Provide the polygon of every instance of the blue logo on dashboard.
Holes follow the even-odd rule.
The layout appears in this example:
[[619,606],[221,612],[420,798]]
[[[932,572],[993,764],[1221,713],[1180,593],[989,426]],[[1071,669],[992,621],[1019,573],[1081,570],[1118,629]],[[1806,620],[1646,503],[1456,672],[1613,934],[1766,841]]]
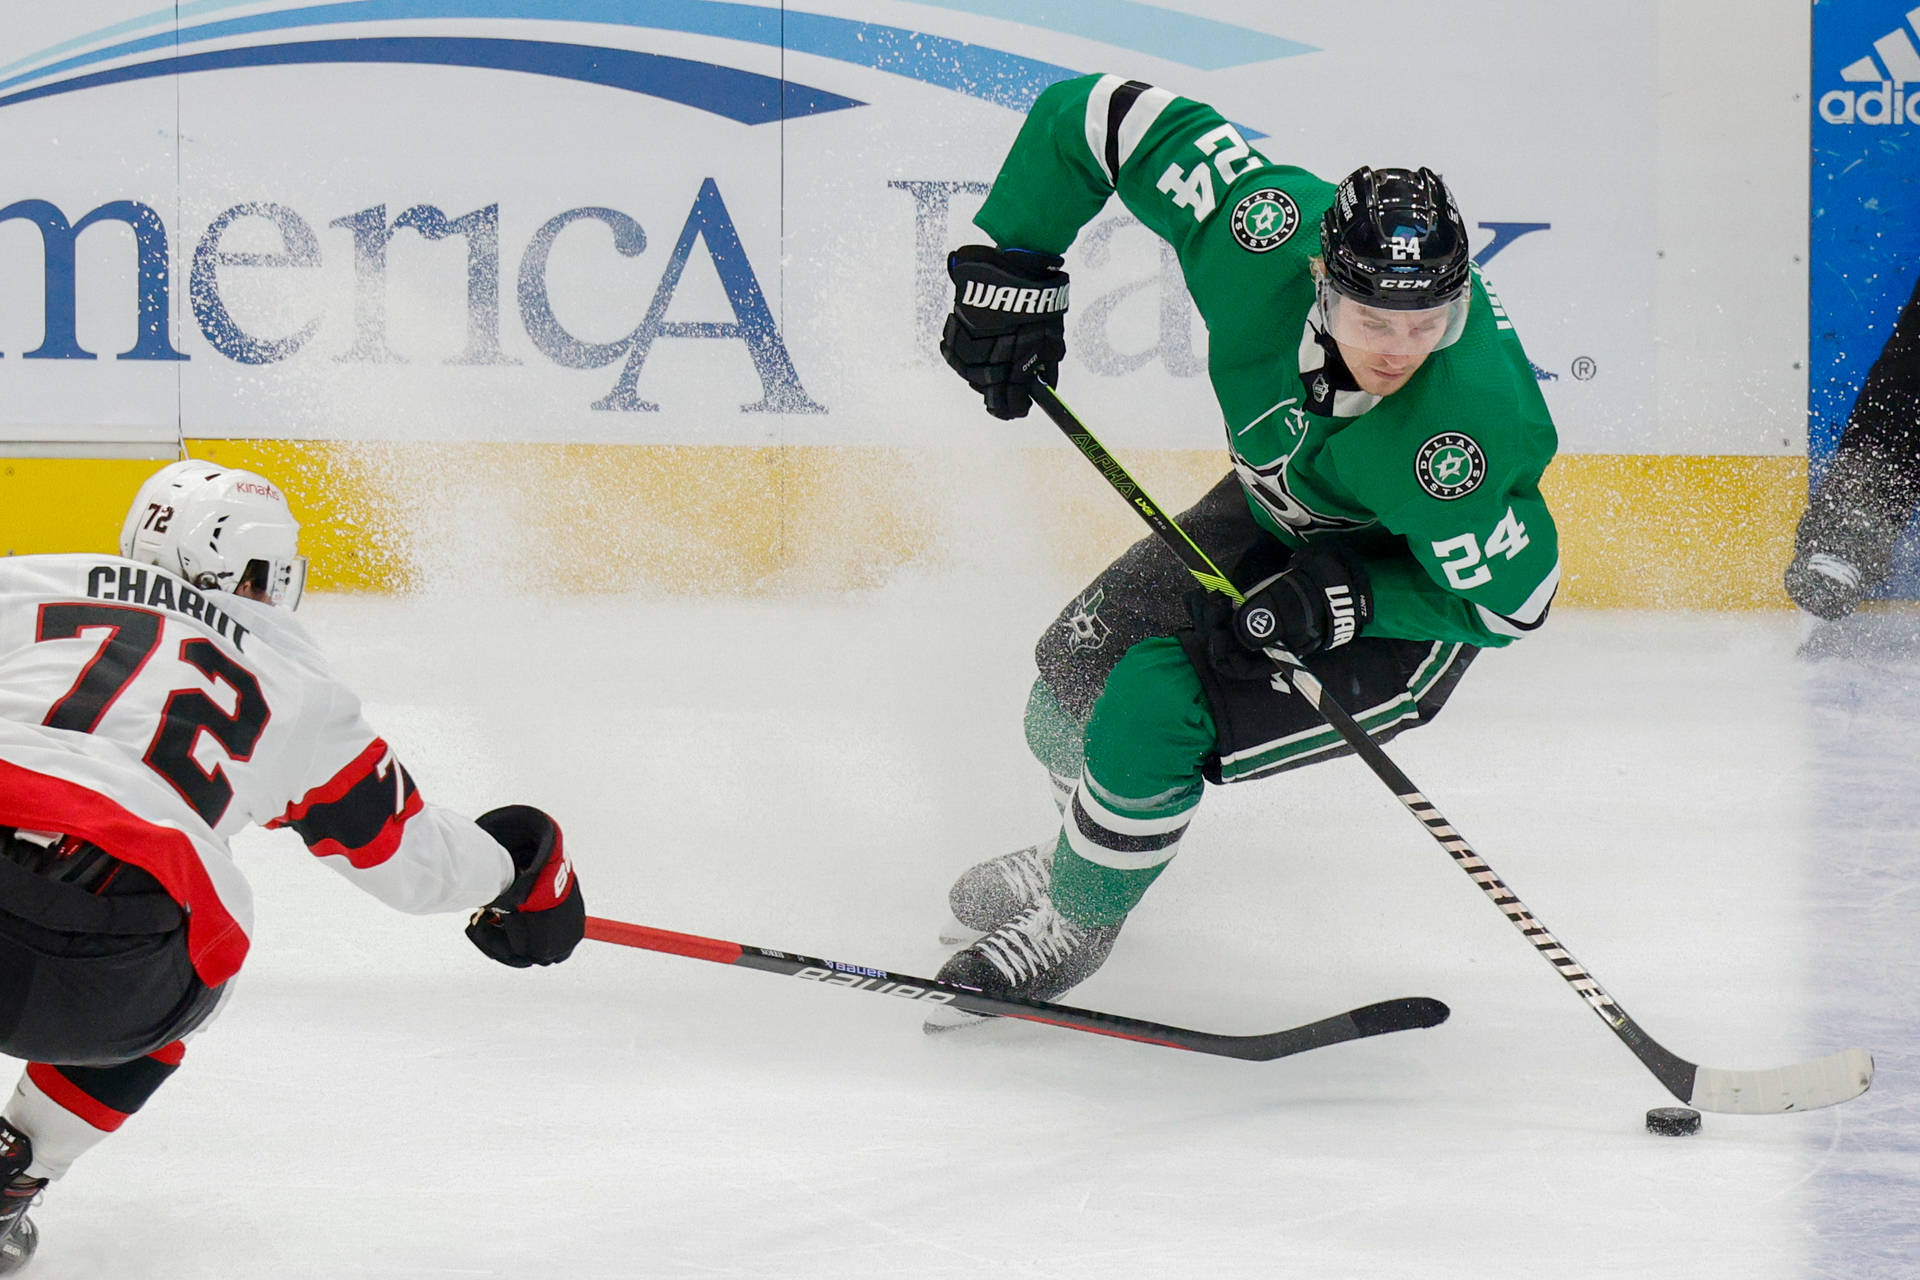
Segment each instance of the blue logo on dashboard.
[[[186,19],[241,7],[241,0],[201,0],[86,33],[0,68],[0,107],[118,83],[239,67],[359,63],[417,64],[492,69],[572,80],[653,96],[753,125],[866,105],[859,100],[792,80],[713,63],[596,44],[431,33],[341,37],[340,28],[373,23],[522,20],[571,22],[700,36],[773,47],[897,75],[1024,112],[1045,86],[1081,73],[1071,68],[953,38],[831,15],[708,0],[344,0],[191,23]],[[1067,0],[1036,16],[1000,0],[931,0],[930,6],[1010,18],[1207,69],[1314,52],[1312,47],[1260,32],[1126,0]],[[302,37],[247,45],[233,41],[296,33]]]

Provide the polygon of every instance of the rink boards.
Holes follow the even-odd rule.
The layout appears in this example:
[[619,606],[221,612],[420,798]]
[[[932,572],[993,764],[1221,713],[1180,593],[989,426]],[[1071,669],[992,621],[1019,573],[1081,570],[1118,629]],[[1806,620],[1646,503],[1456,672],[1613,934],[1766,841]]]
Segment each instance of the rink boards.
[[[1134,517],[1068,448],[977,448],[972,452],[854,448],[341,444],[271,441],[189,441],[190,455],[263,471],[284,483],[305,526],[315,588],[378,591],[473,579],[484,567],[497,586],[513,590],[767,593],[871,586],[902,566],[940,567],[977,562],[982,540],[999,544],[996,558],[1025,555],[1034,576],[1086,577],[1139,535]],[[1569,456],[1554,461],[1543,485],[1562,534],[1564,604],[1696,609],[1786,607],[1779,581],[1804,493],[1805,462],[1794,457]],[[125,505],[153,462],[121,459],[0,459],[0,501],[8,553],[111,549]],[[1222,450],[1129,450],[1128,467],[1168,507],[1192,501],[1225,472]]]
[[[949,288],[944,271],[1035,93],[1067,75],[1114,70],[1213,103],[1268,158],[1335,178],[1357,164],[1430,163],[1447,175],[1556,418],[1563,453],[1547,480],[1566,544],[1567,599],[1603,604],[1772,605],[1806,474],[1806,83],[1805,22],[1753,20],[1739,60],[1663,52],[1718,49],[1723,33],[1676,3],[1560,8],[1515,25],[1508,5],[1472,0],[1435,27],[1421,5],[1292,21],[1251,0],[1025,7],[988,0],[828,0],[802,8],[696,0],[378,0],[353,6],[207,0],[162,11],[135,0],[88,0],[22,16],[0,49],[0,133],[10,146],[0,203],[0,551],[100,547],[145,464],[185,451],[271,470],[307,518],[317,585],[359,589],[433,581],[446,565],[479,558],[512,567],[506,579],[604,590],[642,582],[685,591],[861,585],[901,564],[961,557],[982,538],[1026,537],[1054,571],[1082,572],[1134,533],[1031,429],[991,422],[933,354]],[[1195,495],[1224,468],[1221,429],[1205,379],[1207,339],[1168,250],[1115,202],[1075,242],[1065,387],[1114,449],[1164,483],[1169,506]],[[1696,208],[1738,190],[1738,234]],[[1431,75],[1434,65],[1481,66],[1494,46],[1508,75]],[[1420,39],[1380,43],[1379,22],[1420,27]]]

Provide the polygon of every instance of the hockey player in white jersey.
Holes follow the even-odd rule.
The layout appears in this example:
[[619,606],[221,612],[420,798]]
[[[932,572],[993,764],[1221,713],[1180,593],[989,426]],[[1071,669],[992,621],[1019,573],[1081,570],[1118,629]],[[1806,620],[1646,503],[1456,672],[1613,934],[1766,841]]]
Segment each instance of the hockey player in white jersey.
[[0,1274],[25,1264],[38,1240],[26,1210],[43,1188],[141,1106],[183,1061],[183,1038],[210,1019],[248,954],[250,894],[226,841],[249,824],[292,828],[320,861],[392,907],[411,913],[473,911],[466,934],[489,957],[515,967],[564,961],[584,935],[585,908],[556,824],[538,809],[511,805],[470,820],[426,801],[292,614],[305,583],[295,521],[280,490],[257,475],[188,460],[165,467],[144,484],[123,526],[120,555],[45,555],[0,559],[0,1051],[29,1062],[0,1120]]

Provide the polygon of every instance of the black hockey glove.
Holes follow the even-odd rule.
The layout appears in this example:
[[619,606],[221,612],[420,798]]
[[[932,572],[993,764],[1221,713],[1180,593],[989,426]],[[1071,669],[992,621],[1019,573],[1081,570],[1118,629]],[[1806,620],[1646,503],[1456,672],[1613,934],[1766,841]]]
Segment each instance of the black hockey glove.
[[1031,406],[1030,388],[1036,381],[1057,386],[1058,367],[1065,354],[1064,317],[1068,304],[1068,279],[1059,257],[1023,250],[1004,250],[973,244],[956,250],[949,257],[949,273],[956,286],[954,305],[939,343],[946,362],[982,396],[989,412],[1000,419],[1024,418]]
[[512,883],[491,903],[476,912],[465,933],[482,952],[500,963],[519,968],[565,961],[585,935],[585,909],[579,883],[564,852],[561,830],[548,815],[534,807],[516,805],[494,809],[474,821],[506,849],[518,871]]
[[1186,601],[1196,629],[1205,637],[1208,660],[1214,669],[1230,679],[1264,679],[1274,672],[1274,663],[1263,654],[1264,647],[1277,645],[1302,658],[1349,643],[1372,616],[1371,585],[1362,560],[1348,548],[1336,543],[1315,543],[1295,552],[1287,569],[1257,584],[1238,607],[1224,596],[1206,590],[1190,593]]

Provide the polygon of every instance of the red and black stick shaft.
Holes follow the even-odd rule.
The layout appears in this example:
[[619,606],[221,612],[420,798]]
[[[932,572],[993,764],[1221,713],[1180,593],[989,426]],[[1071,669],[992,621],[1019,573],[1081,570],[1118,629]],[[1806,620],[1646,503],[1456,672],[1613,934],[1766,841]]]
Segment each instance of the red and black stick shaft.
[[1203,1032],[1119,1015],[1043,1002],[991,996],[966,987],[879,969],[591,916],[587,917],[586,937],[595,941],[754,969],[769,973],[911,1001],[945,1004],[976,1014],[1014,1018],[1177,1049],[1254,1061],[1266,1061],[1349,1040],[1438,1025],[1450,1012],[1442,1002],[1421,996],[1379,1002],[1284,1031],[1240,1036]]

